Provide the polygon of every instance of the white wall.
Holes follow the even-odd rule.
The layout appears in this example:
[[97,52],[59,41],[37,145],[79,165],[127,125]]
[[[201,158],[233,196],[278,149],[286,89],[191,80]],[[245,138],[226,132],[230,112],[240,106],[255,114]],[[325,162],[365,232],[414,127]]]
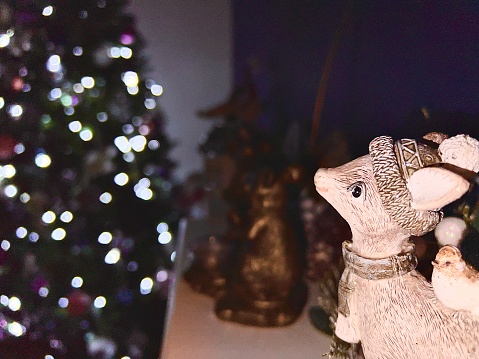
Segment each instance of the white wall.
[[202,159],[198,152],[198,145],[203,135],[207,133],[213,123],[197,118],[196,111],[221,102],[228,97],[232,87],[232,17],[230,0],[131,0],[130,11],[136,16],[138,28],[147,43],[145,51],[151,70],[149,76],[165,88],[159,102],[167,119],[166,131],[170,138],[177,143],[170,156],[180,164],[174,173],[182,181],[190,172],[203,170]]

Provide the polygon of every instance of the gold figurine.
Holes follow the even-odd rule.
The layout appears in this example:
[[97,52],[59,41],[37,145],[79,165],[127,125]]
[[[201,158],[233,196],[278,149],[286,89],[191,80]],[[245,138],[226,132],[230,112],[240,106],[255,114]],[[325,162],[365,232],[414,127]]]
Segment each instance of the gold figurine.
[[249,325],[265,327],[284,326],[293,323],[300,314],[305,303],[307,295],[306,285],[302,281],[302,271],[303,265],[297,239],[285,213],[286,201],[286,192],[283,180],[270,170],[259,176],[258,184],[252,192],[251,219],[248,235],[249,243],[238,269],[237,276],[233,279],[224,295],[217,300],[215,311],[220,319]]

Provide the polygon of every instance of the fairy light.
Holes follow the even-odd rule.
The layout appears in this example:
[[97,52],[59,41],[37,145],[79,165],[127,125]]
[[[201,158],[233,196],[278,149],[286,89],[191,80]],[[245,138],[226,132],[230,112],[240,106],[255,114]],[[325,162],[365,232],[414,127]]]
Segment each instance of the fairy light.
[[124,160],[125,161],[129,163],[133,162],[135,159],[135,155],[131,152],[127,152],[129,153],[126,153],[122,156]]
[[160,144],[158,140],[150,140],[148,143],[148,148],[152,150],[157,150],[160,146]]
[[54,88],[50,91],[49,95],[49,99],[52,100],[54,100],[60,98],[62,94],[62,92],[60,88]]
[[117,185],[122,186],[126,185],[129,181],[129,178],[127,174],[125,173],[119,173],[114,177],[114,181]]
[[162,233],[163,232],[168,231],[169,227],[167,223],[163,222],[161,222],[157,225],[156,229],[158,233]]
[[117,263],[120,259],[121,257],[121,253],[119,249],[117,248],[112,248],[106,255],[104,259],[105,263],[108,264],[113,264]]
[[161,85],[155,84],[153,85],[152,85],[150,89],[151,93],[155,96],[161,96],[163,93],[163,87]]
[[105,297],[101,296],[97,296],[99,297],[96,297],[93,303],[93,306],[98,309],[104,308],[105,307],[107,302]]
[[119,47],[111,47],[108,51],[108,57],[113,58],[117,58],[121,57],[121,51]]
[[16,172],[16,170],[14,166],[10,164],[6,164],[8,165],[3,166],[1,170],[2,175],[6,178],[11,178],[15,176]]
[[107,204],[111,202],[112,200],[112,195],[108,192],[104,192],[104,193],[100,195],[99,199],[101,203]]
[[151,185],[151,181],[147,178],[141,178],[138,183],[139,186],[147,188]]
[[165,270],[162,270],[158,271],[156,276],[156,280],[161,283],[161,282],[165,282],[168,278],[168,272]]
[[108,120],[108,116],[106,112],[102,112],[98,113],[96,117],[99,122],[106,122]]
[[132,149],[137,152],[142,152],[147,144],[147,142],[146,138],[142,135],[138,135],[131,138],[130,138],[129,142],[131,146]]
[[122,74],[122,80],[128,88],[129,87],[134,87],[138,85],[139,81],[138,75],[136,72],[132,71],[128,71]]
[[11,245],[9,241],[7,240],[2,240],[2,242],[0,244],[0,248],[4,251],[8,251],[10,249]]
[[61,71],[61,59],[59,55],[51,55],[47,61],[46,67],[48,71],[52,72],[53,73],[57,73]]
[[158,242],[161,244],[167,244],[171,242],[172,238],[171,232],[165,231],[161,233],[160,233],[158,237]]
[[176,258],[176,251],[173,251],[171,254],[170,259],[173,263],[174,262]]
[[68,116],[72,116],[75,112],[74,108],[70,106],[64,108],[64,113]]
[[154,282],[153,281],[150,277],[146,277],[142,279],[140,283],[140,292],[142,295],[146,295],[151,293],[153,286]]
[[18,190],[16,186],[12,184],[7,186],[4,189],[4,193],[7,197],[11,198],[15,197],[18,192]]
[[21,143],[19,143],[15,145],[13,150],[16,154],[20,154],[24,152],[25,150],[25,146]]
[[150,127],[146,125],[141,125],[138,129],[138,131],[141,135],[146,136],[150,133]]
[[1,110],[4,106],[5,104],[5,101],[3,97],[0,97],[0,108]]
[[28,233],[27,229],[24,227],[18,227],[16,230],[16,236],[21,239],[26,237]]
[[67,94],[63,94],[60,99],[61,102],[64,107],[71,106],[73,104],[73,100],[71,96]]
[[45,287],[40,287],[38,291],[38,294],[39,296],[44,298],[48,296],[49,292],[49,289]]
[[84,88],[82,84],[80,83],[75,83],[73,86],[73,91],[78,94],[82,93],[84,92]]
[[133,54],[132,50],[128,47],[121,47],[120,50],[120,56],[125,59],[129,59],[131,58]]
[[42,221],[47,224],[50,224],[54,222],[56,218],[56,216],[54,212],[52,211],[46,211],[42,216]]
[[53,6],[49,5],[50,6],[46,6],[42,11],[42,15],[47,17],[53,14]]
[[52,239],[58,241],[63,240],[66,236],[66,231],[62,228],[56,228],[53,232],[52,230],[51,237]]
[[135,95],[139,93],[139,87],[137,86],[128,86],[127,88],[127,92],[131,95]]
[[151,189],[147,188],[141,188],[135,192],[136,196],[141,199],[145,200],[149,200],[153,198],[153,192]]
[[83,279],[80,277],[79,276],[75,276],[71,281],[71,286],[74,288],[80,288],[83,284]]
[[127,134],[132,134],[134,131],[134,126],[131,124],[126,124],[122,126],[122,130],[124,134],[129,135]]
[[76,120],[69,123],[68,126],[71,132],[72,132],[76,133],[81,131],[82,127],[82,126],[81,122]]
[[4,34],[0,34],[0,48],[2,48],[8,46],[10,43],[10,36],[8,34],[2,33]]
[[91,129],[87,128],[85,128],[81,130],[79,135],[82,140],[86,142],[90,141],[93,137],[93,133]]
[[8,304],[8,308],[13,311],[17,311],[20,310],[21,306],[21,302],[19,298],[14,296],[12,296],[9,300]]
[[75,46],[72,51],[72,53],[76,56],[82,56],[83,54],[83,48],[80,46]]
[[68,211],[64,211],[60,216],[60,220],[65,223],[69,223],[73,220],[73,216],[72,212]]
[[1,295],[0,298],[0,304],[2,304],[4,306],[8,306],[9,300],[9,298],[5,295]]
[[145,98],[144,105],[147,109],[151,109],[150,110],[155,108],[156,107],[156,103],[155,100],[151,99],[146,99]]
[[31,232],[28,236],[30,242],[35,243],[39,240],[39,234],[35,232]]
[[20,201],[25,204],[29,202],[31,197],[30,196],[28,193],[22,193],[20,196]]
[[125,136],[119,136],[114,139],[114,143],[115,145],[121,152],[126,153],[130,152],[131,150],[131,145],[128,140]]
[[98,237],[98,242],[101,244],[109,244],[112,240],[113,237],[111,233],[109,232],[102,232]]
[[15,118],[15,119],[20,117],[23,113],[23,109],[21,105],[15,104],[13,105],[11,105],[8,111],[11,117]]
[[142,178],[134,187],[134,189],[136,196],[144,200],[148,200],[152,198],[153,197],[153,193],[151,189],[148,188],[151,184],[150,180],[146,178]]
[[38,167],[42,168],[46,168],[50,166],[51,162],[51,157],[44,153],[40,153],[35,156],[35,163]]
[[58,300],[58,305],[62,308],[66,308],[68,306],[69,302],[68,298],[62,297]]
[[94,78],[89,76],[86,76],[81,79],[81,85],[85,88],[90,89],[94,87],[95,86],[95,82]]
[[16,337],[20,337],[21,336],[25,333],[26,329],[24,326],[19,323],[15,321],[8,324],[7,329],[9,333]]

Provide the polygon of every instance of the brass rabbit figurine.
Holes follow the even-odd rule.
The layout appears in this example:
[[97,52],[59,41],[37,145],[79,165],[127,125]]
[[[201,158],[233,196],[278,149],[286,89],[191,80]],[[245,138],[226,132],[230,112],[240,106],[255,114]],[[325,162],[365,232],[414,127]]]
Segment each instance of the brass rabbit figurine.
[[303,265],[299,248],[293,229],[289,223],[285,209],[286,205],[286,195],[285,184],[281,177],[269,170],[259,176],[258,183],[252,192],[251,219],[248,235],[249,244],[240,263],[240,267],[225,294],[217,300],[215,312],[220,319],[249,325],[265,327],[284,326],[293,323],[300,315],[306,301],[307,293],[306,285],[302,281]]

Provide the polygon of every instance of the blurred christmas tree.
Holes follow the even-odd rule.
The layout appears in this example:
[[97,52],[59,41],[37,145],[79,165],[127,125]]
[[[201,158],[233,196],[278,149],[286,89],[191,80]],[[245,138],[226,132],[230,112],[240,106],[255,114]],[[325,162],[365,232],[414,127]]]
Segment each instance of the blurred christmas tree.
[[131,16],[126,13],[127,0],[8,0],[0,2],[0,216],[0,358],[158,358],[167,285],[174,256],[171,233],[175,232],[178,214],[173,205],[171,173],[174,165],[167,157],[171,146],[163,131],[163,118],[156,107],[163,88],[151,80],[144,80],[144,62],[139,54],[143,44]]

